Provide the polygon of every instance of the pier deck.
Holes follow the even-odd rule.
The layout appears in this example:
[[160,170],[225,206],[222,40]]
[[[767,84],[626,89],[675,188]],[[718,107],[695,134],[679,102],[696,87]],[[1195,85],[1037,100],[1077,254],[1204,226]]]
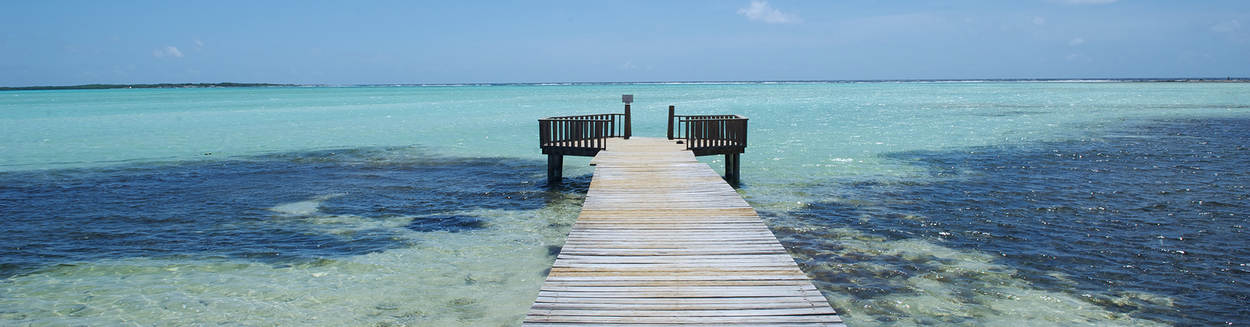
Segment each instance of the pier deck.
[[580,214],[523,324],[527,326],[614,325],[751,326],[843,326],[842,321],[753,210],[709,165],[696,161],[693,153],[671,139],[634,137],[630,139],[608,138],[605,150],[598,152],[591,163],[597,166]]

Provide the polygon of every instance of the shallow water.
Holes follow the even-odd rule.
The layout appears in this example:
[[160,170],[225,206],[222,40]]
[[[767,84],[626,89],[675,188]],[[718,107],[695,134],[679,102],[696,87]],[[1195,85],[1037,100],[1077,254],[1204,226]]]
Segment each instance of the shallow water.
[[[550,115],[618,111],[620,93],[634,93],[634,135],[662,136],[667,105],[676,104],[679,114],[736,113],[751,117],[751,144],[743,158],[743,193],[851,325],[1198,325],[1247,322],[1247,201],[1250,85],[1166,83],[808,83],[804,84],[725,84],[201,89],[3,92],[0,100],[0,325],[148,324],[513,325],[524,315],[577,212],[591,171],[583,157],[566,160],[566,186],[548,189],[534,134],[534,119]],[[719,169],[720,157],[701,158]]]
[[[1206,325],[1238,321],[1250,315],[1244,304],[1250,301],[1250,269],[1243,260],[1250,252],[1246,228],[1250,178],[1243,167],[1250,162],[1250,119],[1207,119],[1149,123],[1111,136],[1014,146],[975,147],[956,151],[913,151],[890,154],[888,158],[925,166],[929,177],[920,180],[835,182],[809,188],[830,198],[798,209],[774,214],[777,234],[830,293],[846,293],[838,305],[863,309],[879,321],[936,322],[945,324],[975,321],[1006,306],[1016,307],[1016,314],[1059,325],[1079,323],[1110,324],[1099,317],[1140,325],[1139,319]],[[1056,299],[1052,305],[1018,306],[1045,298]],[[946,303],[930,304],[928,297],[940,295]],[[820,226],[844,226],[824,231]]]
[[0,317],[14,323],[66,325],[138,323],[211,324],[225,322],[347,324],[505,324],[519,318],[550,263],[551,247],[558,247],[573,219],[588,176],[578,177],[564,188],[548,189],[540,179],[543,166],[536,161],[495,158],[437,157],[419,148],[371,148],[268,155],[210,162],[173,163],[110,168],[12,172],[0,175],[0,207],[5,208],[5,238],[0,243],[0,271],[6,279],[0,286]]
[[[455,232],[485,228],[487,220],[467,213],[477,210],[539,210],[560,196],[537,185],[535,172],[544,167],[539,162],[498,158],[438,158],[416,148],[342,149],[338,150],[262,156],[214,162],[13,173],[5,174],[0,196],[8,209],[7,229],[19,231],[3,243],[15,245],[16,252],[4,252],[0,264],[18,269],[47,264],[122,257],[150,257],[211,255],[281,262],[337,256],[359,255],[413,245],[408,232],[450,231]],[[444,187],[449,180],[465,184],[455,187]]]

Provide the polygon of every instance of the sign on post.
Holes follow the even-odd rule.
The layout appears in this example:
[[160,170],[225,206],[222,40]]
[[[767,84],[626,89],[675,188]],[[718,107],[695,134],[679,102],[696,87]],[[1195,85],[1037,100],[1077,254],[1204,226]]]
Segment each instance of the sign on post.
[[629,104],[633,102],[633,95],[631,94],[624,94],[626,95],[622,95],[622,101],[627,104]]

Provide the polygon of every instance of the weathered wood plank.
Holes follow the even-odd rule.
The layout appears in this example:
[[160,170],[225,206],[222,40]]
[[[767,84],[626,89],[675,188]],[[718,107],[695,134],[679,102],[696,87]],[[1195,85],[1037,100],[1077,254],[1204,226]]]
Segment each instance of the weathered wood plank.
[[807,308],[779,308],[757,309],[716,309],[712,310],[684,308],[674,309],[667,309],[645,310],[633,308],[628,309],[618,308],[590,309],[581,308],[577,309],[566,308],[552,309],[532,308],[529,315],[574,316],[620,316],[649,317],[740,317],[773,316],[818,315],[834,314],[833,309],[828,307],[809,307]]
[[802,286],[809,283],[802,279],[793,279],[789,280],[610,280],[588,281],[556,281],[548,280],[543,287],[548,290],[577,288],[582,289],[593,287],[628,287],[632,288],[645,287],[673,287],[684,286],[701,287],[748,286]]
[[531,309],[548,310],[631,310],[648,311],[671,310],[738,310],[781,309],[811,308],[816,307],[811,302],[793,301],[786,302],[754,302],[732,303],[689,303],[685,302],[669,304],[641,303],[588,303],[584,302],[564,303],[552,303],[536,302]]
[[762,297],[716,298],[634,298],[602,297],[560,298],[539,296],[535,303],[586,303],[609,304],[646,304],[669,305],[692,304],[740,304],[763,303],[802,303],[812,307],[825,302],[824,296],[810,296]]
[[[793,322],[789,323],[730,323],[699,323],[646,323],[646,325],[639,325],[639,323],[594,323],[598,327],[637,327],[641,326],[650,327],[720,327],[724,326],[747,327],[847,327],[842,323],[816,322]],[[527,322],[524,326],[539,327],[555,327],[586,326],[585,323],[540,322]]]
[[560,275],[554,276],[548,276],[547,281],[552,282],[600,281],[610,281],[614,282],[633,281],[742,281],[765,280],[807,280],[806,275],[796,274],[780,274],[776,275],[668,275],[646,276],[567,276]]
[[[796,265],[792,265],[783,264],[775,266],[714,266],[708,267],[704,264],[697,267],[691,266],[686,267],[675,265],[659,266],[661,265],[650,265],[646,266],[638,265],[624,265],[624,269],[607,265],[594,265],[572,266],[563,267],[559,266],[553,266],[552,271],[591,271],[614,272],[623,272],[642,273],[654,271],[677,272],[700,272],[715,273],[738,272],[761,271],[799,271]],[[647,269],[640,269],[635,269],[642,267]]]
[[529,315],[524,319],[528,322],[559,322],[588,324],[607,323],[663,324],[700,323],[719,323],[723,324],[744,323],[774,323],[797,322],[814,322],[837,323],[842,322],[839,316],[830,314],[828,315],[800,315],[778,316],[718,316],[670,317],[636,316],[632,315],[622,316],[565,316],[543,315]]

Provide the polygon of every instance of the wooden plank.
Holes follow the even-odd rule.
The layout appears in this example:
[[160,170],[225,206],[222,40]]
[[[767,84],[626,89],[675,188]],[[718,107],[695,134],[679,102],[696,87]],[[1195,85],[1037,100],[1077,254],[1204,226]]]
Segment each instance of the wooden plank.
[[779,301],[777,302],[754,302],[732,303],[697,303],[681,302],[669,304],[641,303],[590,303],[584,302],[562,303],[552,303],[536,302],[531,309],[548,310],[634,310],[638,311],[681,310],[748,310],[771,309],[818,308],[810,302],[790,301]]
[[615,282],[624,281],[717,281],[723,280],[734,281],[769,280],[807,280],[806,276],[799,274],[779,274],[777,275],[673,275],[651,276],[612,276],[608,277],[602,276],[548,276],[547,282],[601,281],[611,281]]
[[581,325],[610,326],[724,326],[844,326],[840,318],[742,197],[706,164],[699,163],[685,147],[670,140],[635,137],[628,140],[608,139],[606,150],[599,152],[591,162],[596,168],[580,214],[523,324],[527,326],[558,326]]
[[760,297],[746,298],[634,298],[602,297],[598,298],[590,297],[574,298],[538,297],[535,303],[585,303],[608,304],[646,304],[669,305],[694,304],[741,304],[764,303],[789,303],[793,304],[802,303],[808,306],[814,306],[824,302],[824,296],[815,296]]
[[719,267],[713,268],[689,267],[666,269],[651,269],[647,270],[635,269],[623,270],[619,269],[584,267],[552,267],[550,275],[563,276],[649,276],[658,275],[681,276],[747,276],[752,275],[803,274],[797,267],[781,267],[777,268],[765,267]]
[[741,317],[774,316],[821,315],[835,313],[832,308],[826,307],[789,308],[715,309],[711,310],[686,308],[668,309],[658,309],[648,310],[633,308],[617,308],[592,309],[586,308],[557,308],[553,309],[533,308],[528,315],[577,316],[624,316],[647,317]]
[[675,316],[661,317],[632,315],[614,316],[566,316],[544,315],[527,315],[525,322],[557,322],[586,324],[611,323],[658,324],[668,323],[672,324],[691,323],[720,323],[724,324],[743,323],[774,323],[797,322],[815,322],[838,323],[842,322],[840,318],[833,314],[822,315],[757,316],[701,316],[685,317]]
[[[637,325],[637,323],[595,323],[594,326],[605,327],[635,327],[639,326],[654,327],[720,327],[724,326],[747,327],[847,327],[842,323],[816,322],[791,322],[789,323],[732,323],[732,325],[727,325],[727,323],[647,323],[647,325]],[[524,326],[537,327],[555,327],[586,326],[585,323],[538,322],[527,322]]]
[[579,290],[591,287],[629,287],[633,288],[644,287],[666,287],[689,286],[717,287],[732,286],[804,286],[807,280],[803,279],[777,280],[764,280],[751,279],[747,280],[605,280],[583,281],[558,281],[548,280],[543,287],[548,290],[575,288]]

